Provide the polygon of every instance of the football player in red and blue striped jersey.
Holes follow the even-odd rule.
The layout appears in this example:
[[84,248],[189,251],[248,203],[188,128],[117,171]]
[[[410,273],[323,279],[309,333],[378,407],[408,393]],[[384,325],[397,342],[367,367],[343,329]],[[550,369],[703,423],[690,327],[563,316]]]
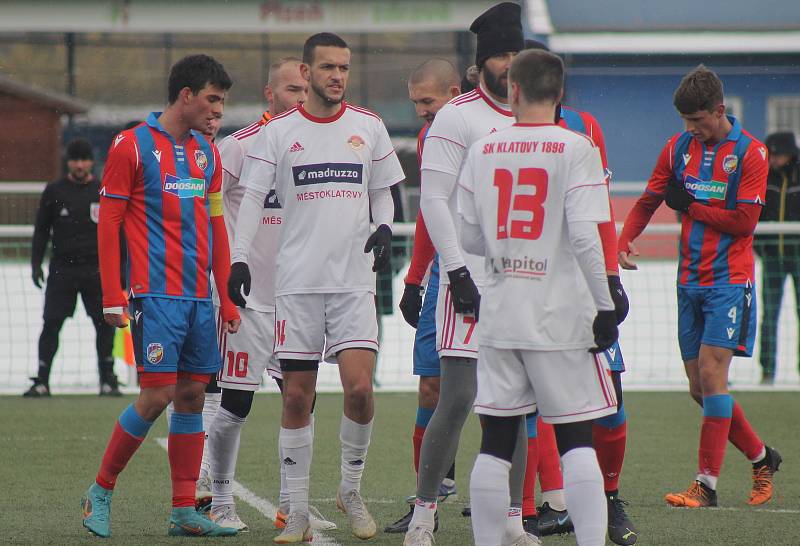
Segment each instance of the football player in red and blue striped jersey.
[[[110,502],[116,480],[145,437],[152,424],[171,400],[175,409],[169,423],[169,457],[173,491],[169,534],[181,536],[225,536],[237,531],[220,527],[194,511],[195,483],[198,477],[204,442],[202,411],[205,386],[221,366],[215,335],[216,331],[209,279],[211,269],[219,287],[226,287],[230,261],[220,193],[222,168],[216,147],[203,135],[222,113],[226,93],[233,83],[222,65],[207,55],[193,55],[178,61],[169,75],[169,103],[163,113],[151,113],[144,123],[118,134],[111,146],[103,178],[98,236],[99,257],[105,321],[120,328],[128,322],[123,310],[128,305],[141,391],[136,401],[123,411],[114,428],[96,478],[82,500],[84,526],[94,535],[110,537]],[[232,332],[237,330],[240,316],[222,288],[222,327]],[[120,285],[119,233],[123,227],[128,249],[127,298]]]
[[661,153],[645,192],[628,215],[618,244],[620,265],[626,269],[637,269],[632,257],[639,254],[633,241],[643,230],[662,201],[681,214],[680,252],[677,285],[679,320],[679,344],[692,396],[703,408],[698,471],[695,482],[686,492],[667,494],[666,501],[673,506],[700,507],[717,505],[716,487],[728,439],[753,463],[753,483],[749,504],[763,504],[773,496],[773,477],[781,461],[780,455],[761,441],[728,391],[728,372],[732,356],[751,356],[756,332],[756,303],[754,282],[753,235],[765,196],[768,168],[766,147],[741,127],[739,120],[725,113],[722,82],[714,72],[701,65],[684,77],[674,96],[674,102],[687,130],[670,138]]

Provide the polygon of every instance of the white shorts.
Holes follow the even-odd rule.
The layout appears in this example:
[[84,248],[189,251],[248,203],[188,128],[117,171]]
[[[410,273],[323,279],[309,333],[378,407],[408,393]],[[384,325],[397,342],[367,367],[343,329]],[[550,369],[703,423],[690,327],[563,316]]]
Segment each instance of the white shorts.
[[529,414],[538,409],[544,421],[552,424],[569,423],[594,419],[615,413],[617,409],[617,402],[608,364],[604,358],[598,358],[585,349],[556,351],[543,351],[500,349],[481,345],[477,369],[478,380],[477,395],[474,407],[476,413],[497,416],[512,416]]
[[275,312],[262,312],[250,309],[239,309],[241,321],[239,329],[235,334],[225,333],[220,330],[219,345],[222,358],[222,367],[217,377],[217,382],[220,387],[230,389],[255,391],[259,389],[264,371],[272,378],[282,379],[280,367],[273,354]]
[[276,297],[275,346],[275,356],[279,359],[310,360],[324,360],[336,363],[335,355],[342,350],[356,348],[378,350],[378,329],[374,294],[369,292],[353,292],[347,293],[312,294],[291,294]]
[[455,357],[478,358],[478,326],[473,315],[458,314],[454,310],[448,285],[440,285],[437,297],[436,314],[436,349],[440,357],[450,356]]

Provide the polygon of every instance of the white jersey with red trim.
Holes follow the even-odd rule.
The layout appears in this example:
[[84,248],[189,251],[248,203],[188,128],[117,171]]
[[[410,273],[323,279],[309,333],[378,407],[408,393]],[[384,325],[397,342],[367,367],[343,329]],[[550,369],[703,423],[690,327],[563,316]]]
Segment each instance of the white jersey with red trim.
[[598,148],[584,135],[551,124],[541,125],[519,124],[479,140],[470,149],[459,179],[459,209],[463,221],[479,227],[485,244],[487,280],[481,293],[479,344],[504,349],[561,350],[593,347],[592,324],[596,311],[593,298],[572,247],[569,236],[569,225],[578,222],[609,222],[610,214],[603,168]]
[[[514,118],[508,106],[496,102],[479,87],[473,91],[463,94],[453,99],[438,112],[427,134],[422,159],[421,170],[431,170],[457,176],[461,169],[469,148],[473,143],[487,135],[510,126],[514,123]],[[482,259],[466,253],[459,243],[461,253],[474,281],[480,286],[484,283],[484,275]],[[457,193],[454,188],[448,202],[449,209],[458,234]],[[440,277],[440,284],[444,285],[449,284],[448,275],[443,273]],[[440,256],[440,271],[446,271],[443,260]],[[430,232],[431,227],[429,222],[428,227]]]
[[316,118],[299,106],[275,117],[257,133],[244,163],[241,184],[266,192],[274,189],[283,208],[283,226],[277,258],[276,295],[375,291],[375,274],[371,271],[373,256],[364,252],[364,245],[370,234],[369,191],[390,187],[405,178],[384,124],[375,113],[343,102],[340,111],[330,118]]
[[[253,241],[249,262],[250,271],[253,280],[247,302],[248,308],[263,312],[275,312],[275,266],[282,223],[283,213],[275,192],[271,190],[265,200],[263,212],[258,230]],[[223,196],[223,212],[225,219],[229,243],[232,249],[235,239],[235,230],[239,208],[245,189],[240,180],[244,160],[261,128],[269,121],[269,114],[265,113],[262,119],[228,136],[218,144],[223,170],[222,192]],[[214,290],[214,301],[218,304],[218,294]]]

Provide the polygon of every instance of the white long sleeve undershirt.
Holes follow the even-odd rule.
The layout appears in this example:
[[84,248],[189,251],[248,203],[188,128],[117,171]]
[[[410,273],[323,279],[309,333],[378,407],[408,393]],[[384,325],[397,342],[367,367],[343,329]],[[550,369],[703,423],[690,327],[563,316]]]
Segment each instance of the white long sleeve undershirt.
[[422,180],[421,184],[422,190],[421,194],[420,205],[430,237],[441,259],[446,271],[452,271],[466,265],[459,244],[456,228],[449,202],[456,186],[457,176],[439,171],[423,169],[421,173]]
[[579,265],[585,278],[597,309],[602,310],[614,310],[614,304],[609,291],[603,251],[596,222],[586,221],[568,222],[569,239]]
[[393,224],[394,214],[394,202],[392,197],[390,187],[385,188],[371,189],[368,192],[370,206],[373,222],[375,226],[386,225],[391,229]]
[[249,185],[246,189],[240,205],[235,232],[235,239],[231,259],[233,263],[238,262],[248,263],[249,251],[258,230],[263,212],[267,192]]

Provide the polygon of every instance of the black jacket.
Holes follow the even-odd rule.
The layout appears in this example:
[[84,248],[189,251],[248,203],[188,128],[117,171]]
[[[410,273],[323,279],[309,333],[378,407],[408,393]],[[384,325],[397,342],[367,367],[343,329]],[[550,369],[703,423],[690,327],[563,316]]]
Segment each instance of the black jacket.
[[99,216],[99,197],[100,183],[96,178],[85,184],[74,183],[65,177],[47,185],[41,196],[40,203],[37,213],[32,245],[31,263],[34,268],[41,267],[48,241],[52,236],[52,259],[74,264],[97,264],[97,223]]
[[[765,203],[760,216],[759,222],[800,222],[800,161],[796,158],[781,170],[769,170]],[[755,247],[759,254],[772,256],[795,255],[800,254],[800,235],[784,235],[756,235]]]

